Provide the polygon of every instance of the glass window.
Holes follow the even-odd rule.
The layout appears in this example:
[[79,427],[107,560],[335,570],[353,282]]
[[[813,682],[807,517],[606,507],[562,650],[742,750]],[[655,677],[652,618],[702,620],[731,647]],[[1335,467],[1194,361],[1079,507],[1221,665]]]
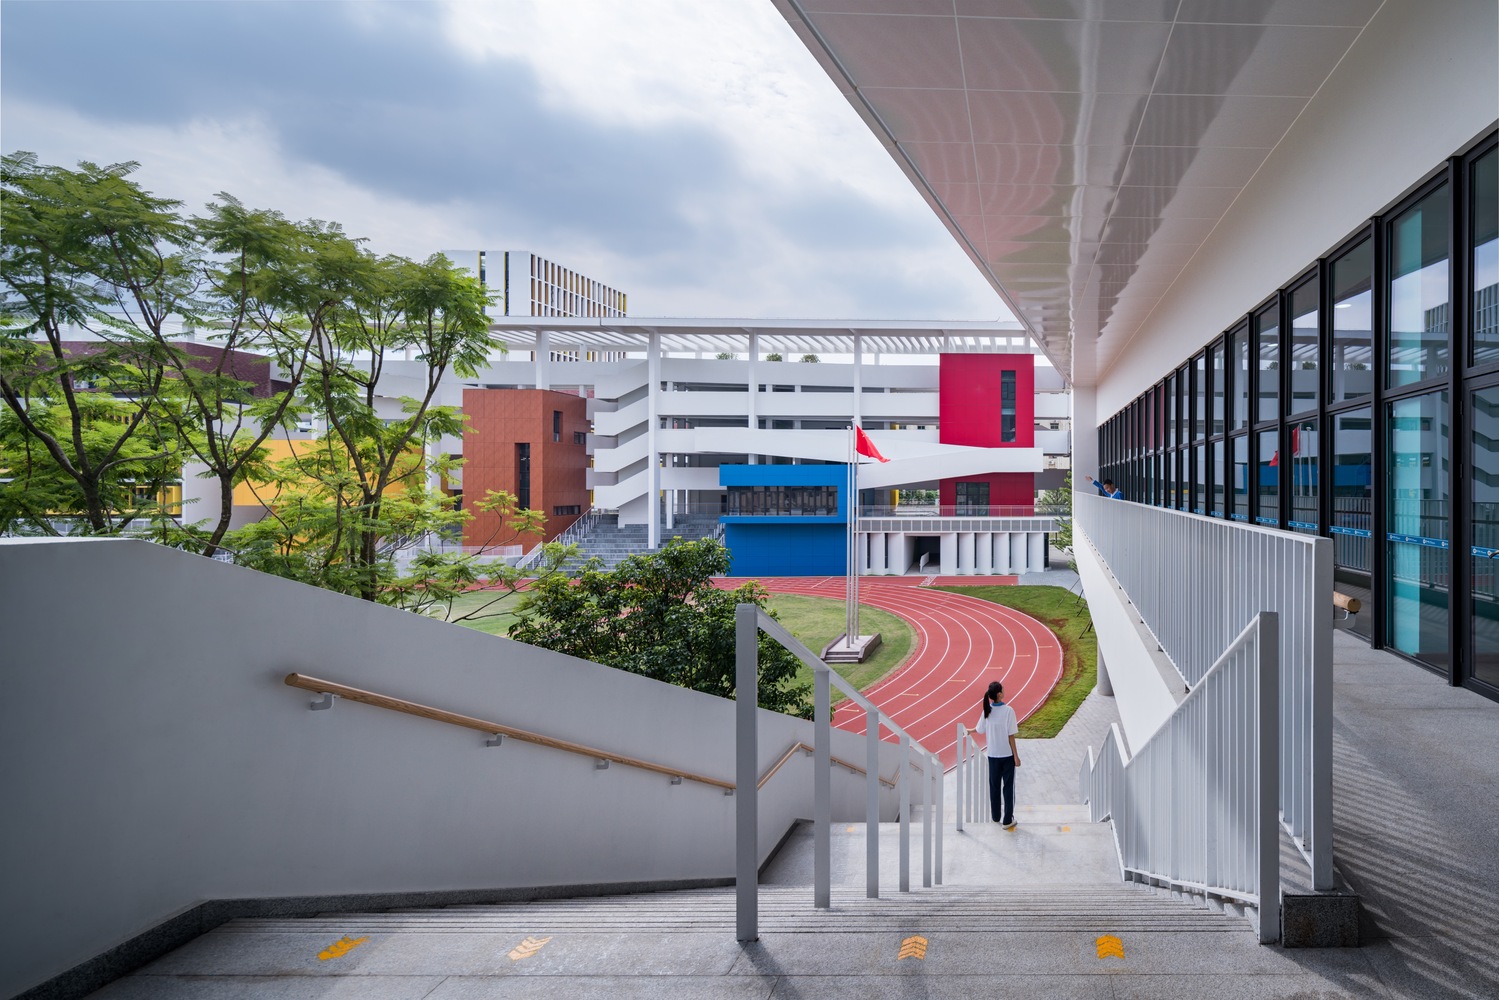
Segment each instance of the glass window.
[[1330,530],[1333,540],[1335,587],[1340,591],[1358,598],[1365,603],[1366,611],[1355,616],[1351,630],[1367,639],[1372,637],[1371,572],[1372,503],[1372,409],[1364,408],[1333,416],[1332,517]]
[[1229,517],[1237,521],[1247,521],[1249,508],[1248,479],[1248,446],[1249,440],[1247,435],[1239,435],[1230,440],[1231,467],[1228,487],[1230,491],[1229,506]]
[[1016,372],[1012,370],[1001,371],[1001,416],[1000,437],[1001,443],[1014,443],[1017,439],[1016,380]]
[[1472,364],[1485,364],[1499,360],[1499,148],[1485,154],[1473,164],[1472,219],[1473,246],[1472,253]]
[[1372,331],[1372,241],[1365,240],[1333,262],[1331,270],[1333,308],[1331,320],[1332,382],[1330,403],[1335,403],[1367,397],[1372,393],[1373,364]]
[[1318,406],[1320,369],[1319,320],[1319,282],[1314,278],[1297,287],[1290,295],[1291,318],[1288,356],[1290,395],[1286,405],[1287,415],[1313,410]]
[[1389,351],[1387,361],[1387,385],[1397,387],[1447,373],[1450,364],[1449,336],[1450,328],[1448,247],[1449,231],[1449,192],[1445,184],[1390,222]]
[[1205,513],[1206,497],[1206,489],[1210,474],[1207,463],[1207,457],[1205,445],[1200,444],[1195,447],[1195,458],[1192,488],[1192,512],[1200,514]]
[[1225,383],[1225,354],[1223,345],[1215,345],[1209,350],[1211,383],[1211,425],[1209,431],[1209,435],[1220,435],[1224,433],[1226,388]]
[[1220,517],[1224,515],[1224,485],[1223,466],[1225,442],[1220,440],[1211,443],[1210,450],[1212,458],[1210,466],[1210,479],[1208,488],[1209,506],[1208,512],[1210,516]]
[[1385,540],[1389,580],[1385,640],[1388,645],[1411,656],[1438,665],[1446,664],[1448,647],[1449,501],[1448,393],[1442,391],[1389,403],[1385,461],[1389,477]]
[[960,516],[965,515],[987,516],[989,512],[990,483],[986,482],[959,482],[955,484],[956,514]]
[[1472,673],[1475,678],[1491,685],[1499,686],[1499,584],[1499,490],[1499,388],[1489,387],[1472,393],[1470,445],[1472,480],[1471,507],[1471,552],[1472,556],[1471,597]]
[[1293,530],[1315,534],[1319,528],[1318,421],[1314,418],[1305,418],[1292,423],[1290,430],[1289,463],[1285,478],[1286,489],[1289,493],[1291,510],[1288,525]]
[[1257,399],[1255,417],[1256,423],[1276,419],[1278,414],[1280,351],[1277,307],[1273,303],[1255,315],[1252,321],[1252,328],[1254,339],[1254,352],[1257,357]]
[[1250,373],[1248,331],[1246,327],[1241,326],[1228,335],[1228,350],[1232,379],[1233,404],[1232,409],[1232,429],[1242,429],[1248,425],[1249,415],[1249,383]]
[[1194,360],[1193,393],[1193,441],[1205,440],[1208,417],[1207,406],[1207,362],[1205,354],[1199,354]]
[[1253,517],[1255,523],[1271,526],[1279,526],[1279,474],[1280,458],[1276,430],[1270,430],[1258,433],[1257,479]]
[[1166,398],[1164,433],[1165,444],[1167,448],[1175,447],[1177,443],[1176,430],[1177,408],[1176,403],[1176,378],[1174,374],[1167,377],[1165,384],[1165,400]]

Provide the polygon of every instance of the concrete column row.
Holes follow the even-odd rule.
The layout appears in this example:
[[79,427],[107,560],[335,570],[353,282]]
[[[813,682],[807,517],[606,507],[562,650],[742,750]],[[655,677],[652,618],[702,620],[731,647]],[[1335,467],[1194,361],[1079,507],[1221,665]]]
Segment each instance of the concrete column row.
[[[947,532],[939,535],[940,557],[935,563],[929,562],[925,572],[947,576],[984,575],[1009,575],[1041,570],[1045,564],[1046,535],[1041,532]],[[856,537],[856,559],[860,575],[902,575],[913,568],[916,537],[902,532],[861,532]]]

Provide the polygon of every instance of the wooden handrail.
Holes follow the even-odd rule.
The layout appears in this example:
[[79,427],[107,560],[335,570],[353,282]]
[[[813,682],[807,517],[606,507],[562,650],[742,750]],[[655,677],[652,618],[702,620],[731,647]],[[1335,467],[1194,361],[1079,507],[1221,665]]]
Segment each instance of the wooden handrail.
[[[493,735],[500,735],[530,743],[708,785],[730,791],[737,787],[734,783],[539,734],[466,715],[294,672],[284,678],[285,685],[322,694],[331,694],[353,701]],[[796,742],[758,779],[757,788],[763,788],[773,775],[799,751],[813,752],[814,748],[803,742]],[[830,762],[867,776],[867,769],[837,757],[832,757]],[[896,787],[893,780],[878,776],[880,783],[888,787]]]
[[[814,747],[800,741],[791,745],[788,749],[757,781],[757,789],[762,789],[774,774],[798,752],[816,753]],[[838,757],[832,756],[830,762],[860,774],[868,775],[867,769]],[[877,775],[879,782],[888,787],[895,787],[894,780]]]
[[503,736],[580,755],[608,761],[677,778],[685,779],[731,791],[736,787],[734,783],[563,740],[553,738],[493,722],[300,674],[293,671],[284,678],[285,685],[319,693],[332,694],[353,701],[490,734]]
[[1346,611],[1350,614],[1357,614],[1361,609],[1361,602],[1358,598],[1339,592],[1334,591],[1332,597],[1334,606]]

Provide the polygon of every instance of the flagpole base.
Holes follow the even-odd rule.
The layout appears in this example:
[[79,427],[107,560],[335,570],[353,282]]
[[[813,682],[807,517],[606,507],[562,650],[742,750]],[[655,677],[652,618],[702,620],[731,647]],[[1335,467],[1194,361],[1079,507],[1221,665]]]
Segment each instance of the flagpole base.
[[855,663],[865,661],[881,644],[882,638],[879,633],[857,636],[852,644],[848,642],[846,633],[839,636],[823,649],[820,658],[829,663]]

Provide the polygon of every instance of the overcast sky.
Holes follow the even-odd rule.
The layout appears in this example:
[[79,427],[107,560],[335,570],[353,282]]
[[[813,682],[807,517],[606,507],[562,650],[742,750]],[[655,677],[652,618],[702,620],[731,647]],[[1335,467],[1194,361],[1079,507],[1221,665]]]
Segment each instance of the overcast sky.
[[6,153],[28,149],[50,163],[139,161],[142,184],[195,210],[218,190],[295,217],[336,220],[378,250],[420,257],[443,248],[528,249],[626,291],[632,316],[993,320],[1009,313],[768,0],[481,0],[455,3],[6,0],[0,9],[0,143]]

